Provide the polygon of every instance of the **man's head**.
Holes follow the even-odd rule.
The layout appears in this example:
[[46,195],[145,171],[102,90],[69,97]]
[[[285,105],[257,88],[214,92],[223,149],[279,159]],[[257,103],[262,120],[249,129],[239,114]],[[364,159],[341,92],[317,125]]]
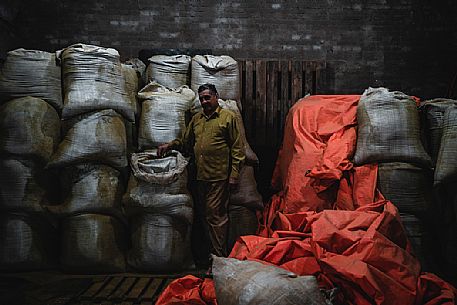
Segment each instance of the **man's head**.
[[219,99],[218,93],[216,87],[212,84],[207,84],[209,83],[201,85],[198,89],[199,99],[202,106],[203,110],[206,115],[211,115],[217,108],[219,104],[218,103],[218,97]]

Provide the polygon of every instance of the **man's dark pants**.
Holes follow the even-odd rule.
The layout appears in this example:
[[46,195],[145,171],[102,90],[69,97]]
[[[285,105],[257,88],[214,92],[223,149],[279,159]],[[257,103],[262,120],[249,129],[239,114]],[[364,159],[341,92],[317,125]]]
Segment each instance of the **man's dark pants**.
[[[229,185],[227,180],[213,182],[205,181],[196,181],[196,200],[194,209],[195,213],[195,229],[204,236],[197,236],[194,233],[194,247],[205,246],[205,240],[209,242],[210,252],[218,256],[227,256],[227,242],[229,223],[228,215],[229,195]],[[205,249],[196,249],[201,254]],[[201,227],[199,231],[199,226]]]

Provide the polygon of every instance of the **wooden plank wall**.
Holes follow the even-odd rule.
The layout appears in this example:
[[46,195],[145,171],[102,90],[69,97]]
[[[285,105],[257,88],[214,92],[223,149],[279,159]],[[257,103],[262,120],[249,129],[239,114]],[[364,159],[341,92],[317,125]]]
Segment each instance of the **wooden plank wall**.
[[239,60],[241,89],[241,100],[243,107],[243,118],[247,137],[250,144],[254,146],[270,147],[277,148],[280,144],[282,140],[284,123],[288,111],[295,102],[307,94],[316,94],[325,68],[325,62],[319,61],[291,61],[257,60]]

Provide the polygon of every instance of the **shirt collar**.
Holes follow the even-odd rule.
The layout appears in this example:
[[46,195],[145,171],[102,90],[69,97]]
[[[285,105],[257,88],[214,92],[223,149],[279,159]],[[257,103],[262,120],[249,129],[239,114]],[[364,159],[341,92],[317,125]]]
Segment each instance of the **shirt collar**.
[[219,116],[220,114],[220,112],[222,109],[219,105],[214,112],[209,116],[206,115],[203,111],[203,109],[201,113],[203,117],[206,117],[204,118],[209,119],[214,116]]

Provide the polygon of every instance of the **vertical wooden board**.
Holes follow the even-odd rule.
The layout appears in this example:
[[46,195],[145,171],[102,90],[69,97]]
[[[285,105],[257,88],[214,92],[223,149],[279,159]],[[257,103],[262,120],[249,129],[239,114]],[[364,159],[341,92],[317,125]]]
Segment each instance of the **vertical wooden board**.
[[281,70],[281,89],[280,110],[279,135],[282,140],[285,121],[285,120],[289,107],[290,104],[289,99],[290,101],[289,92],[289,62],[287,61],[282,61],[280,62]]
[[302,90],[301,85],[302,87],[302,66],[300,61],[294,61],[292,65],[292,104],[296,103],[299,98],[303,97]]
[[273,75],[274,75],[273,61],[265,61],[266,69],[266,103],[265,107],[266,111],[265,116],[266,119],[265,132],[268,137],[267,144],[271,144],[272,140],[272,133],[274,116],[273,115],[273,110],[274,96],[273,87],[274,79]]
[[313,87],[314,81],[314,77],[315,77],[314,73],[315,69],[315,65],[312,64],[312,62],[304,62],[304,73],[305,77],[304,82],[304,94],[315,94],[314,85]]
[[254,129],[253,112],[254,106],[253,108],[254,98],[253,100],[254,92],[254,82],[253,84],[255,64],[253,61],[246,61],[245,66],[246,71],[245,84],[245,103],[243,106],[244,108],[242,112],[243,114],[243,119],[245,127],[246,132],[246,136],[249,143],[252,143],[254,140]]
[[255,111],[256,123],[255,121],[256,142],[257,146],[265,145],[266,139],[266,89],[267,81],[266,66],[266,62],[258,60],[256,63],[256,92]]
[[277,137],[278,115],[277,111],[278,109],[278,73],[279,65],[278,61],[269,61],[267,67],[268,71],[267,96],[267,129],[266,133],[267,137],[267,142],[268,146],[276,147],[278,141]]
[[[244,107],[245,99],[245,61],[238,61],[239,73],[239,78],[240,96],[240,101],[239,101],[242,106],[242,108]],[[242,109],[239,110],[242,111]]]
[[321,87],[322,85],[325,81],[325,62],[322,66],[318,66],[313,76],[314,76],[314,88],[316,93],[321,92]]
[[275,67],[275,71],[274,76],[275,80],[273,86],[274,97],[273,112],[274,117],[273,124],[273,132],[272,134],[274,138],[274,147],[276,148],[280,142],[279,141],[278,131],[279,127],[279,103],[280,97],[279,86],[278,82],[281,81],[279,77],[280,73],[279,61],[276,61],[274,65]]

